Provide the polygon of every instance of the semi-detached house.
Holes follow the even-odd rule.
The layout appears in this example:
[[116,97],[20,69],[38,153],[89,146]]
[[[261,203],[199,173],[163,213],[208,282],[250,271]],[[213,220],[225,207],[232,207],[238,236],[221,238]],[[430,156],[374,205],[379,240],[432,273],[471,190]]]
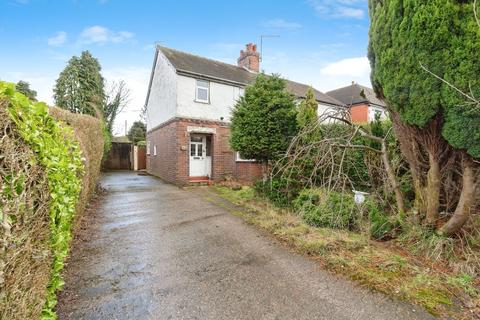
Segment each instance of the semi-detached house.
[[[260,67],[259,53],[255,44],[247,44],[245,50],[241,50],[237,65],[233,65],[160,46],[156,48],[146,101],[147,139],[147,172],[168,181],[180,185],[185,185],[191,182],[210,180],[220,180],[228,176],[241,180],[250,181],[261,175],[261,165],[253,160],[241,159],[238,153],[231,149],[229,143],[229,123],[232,110],[238,98],[244,94],[245,87],[254,82]],[[315,89],[319,113],[332,108],[343,108],[343,103]],[[310,86],[287,80],[287,90],[299,99],[303,99]]]

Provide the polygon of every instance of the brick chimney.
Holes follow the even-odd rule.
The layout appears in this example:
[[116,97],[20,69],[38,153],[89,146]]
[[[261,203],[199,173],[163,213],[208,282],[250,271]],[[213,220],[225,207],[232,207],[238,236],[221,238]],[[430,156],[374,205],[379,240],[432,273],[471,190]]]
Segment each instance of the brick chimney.
[[243,67],[251,71],[259,73],[260,57],[259,51],[258,53],[256,44],[250,43],[249,42],[246,46],[246,50],[241,50],[240,52],[240,56],[237,61],[237,63],[239,67]]

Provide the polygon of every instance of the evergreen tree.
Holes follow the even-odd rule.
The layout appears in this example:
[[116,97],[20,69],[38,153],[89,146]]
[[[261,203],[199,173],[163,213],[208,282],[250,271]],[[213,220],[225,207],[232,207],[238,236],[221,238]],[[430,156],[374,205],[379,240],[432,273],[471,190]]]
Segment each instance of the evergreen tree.
[[92,56],[88,51],[83,51],[80,57],[74,56],[70,59],[65,69],[61,72],[54,89],[54,98],[57,106],[68,110],[75,113],[87,114],[99,117],[103,117],[103,106],[105,98],[104,87],[104,80],[100,72],[101,67],[97,59]]
[[31,89],[29,83],[22,80],[21,80],[15,85],[15,89],[19,92],[23,94],[29,98],[30,100],[37,101],[36,96],[37,96],[37,92],[36,91]]
[[417,209],[426,216],[429,225],[440,225],[439,211],[454,212],[451,219],[441,228],[441,232],[449,234],[458,230],[465,222],[473,209],[476,165],[474,159],[480,159],[480,108],[474,107],[461,91],[475,97],[480,97],[480,65],[477,60],[480,49],[480,29],[475,20],[471,1],[445,0],[369,0],[371,22],[369,50],[369,57],[372,69],[372,83],[376,92],[387,101],[403,151],[410,165],[415,183]]
[[239,100],[234,108],[231,123],[231,135],[230,142],[233,149],[239,151],[242,157],[262,161],[266,165],[269,160],[277,158],[280,154],[285,152],[288,147],[292,137],[297,133],[296,113],[295,102],[293,96],[285,91],[286,82],[277,75],[271,76],[267,76],[263,74],[259,74],[256,79],[255,83],[245,89],[245,94]]

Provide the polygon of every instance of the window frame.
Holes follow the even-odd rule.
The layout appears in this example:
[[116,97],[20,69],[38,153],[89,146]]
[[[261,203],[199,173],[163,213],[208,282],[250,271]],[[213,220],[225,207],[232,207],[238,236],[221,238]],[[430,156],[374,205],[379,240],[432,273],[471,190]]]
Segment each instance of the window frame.
[[156,156],[157,156],[157,147],[155,144],[153,147],[153,155]]
[[151,141],[149,140],[147,140],[146,147],[146,154],[149,155],[151,154]]
[[[201,79],[196,79],[195,86],[195,101],[201,103],[210,104],[210,81]],[[206,90],[207,94],[207,99],[200,99],[199,96],[198,91],[199,93],[199,89],[201,89]],[[206,83],[206,86],[199,86],[199,82],[203,82]]]
[[244,159],[241,157],[239,152],[237,150],[235,153],[235,161],[238,162],[257,162],[257,160],[253,159]]

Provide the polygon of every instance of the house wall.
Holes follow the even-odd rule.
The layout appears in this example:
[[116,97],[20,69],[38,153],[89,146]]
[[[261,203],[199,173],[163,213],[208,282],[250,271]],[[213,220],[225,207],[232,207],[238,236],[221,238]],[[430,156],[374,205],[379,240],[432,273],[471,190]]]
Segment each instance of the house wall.
[[[261,164],[254,162],[237,162],[235,159],[235,152],[230,149],[229,141],[230,131],[227,123],[223,122],[177,118],[169,123],[147,134],[147,140],[150,141],[152,150],[155,144],[157,147],[157,155],[153,156],[153,150],[147,157],[147,170],[150,174],[158,176],[166,181],[180,185],[186,185],[189,181],[189,148],[190,134],[202,131],[201,128],[208,128],[215,131],[212,134],[212,180],[216,181],[220,181],[225,177],[230,176],[246,182],[250,182],[261,177]],[[196,127],[199,131],[194,131]]]
[[386,110],[382,108],[370,105],[369,107],[368,114],[368,118],[369,122],[371,122],[375,120],[376,111],[381,113],[380,120],[386,120],[388,117]]
[[322,123],[333,123],[338,121],[339,120],[323,118],[321,117],[325,115],[325,114],[332,113],[339,110],[340,107],[336,107],[319,103],[318,105],[317,112],[318,117],[320,117],[322,121]]
[[[150,145],[150,152],[147,156],[147,172],[151,174],[159,177],[166,181],[173,183],[177,183],[177,176],[179,175],[178,168],[178,160],[181,153],[177,140],[178,133],[177,130],[177,121],[171,121],[152,131],[147,133],[147,141]],[[153,150],[156,145],[157,154],[155,156]]]
[[357,124],[367,124],[369,121],[369,108],[368,104],[359,104],[354,106],[350,107],[350,114],[352,123]]
[[214,82],[210,82],[210,103],[195,102],[196,86],[196,80],[197,79],[181,75],[177,75],[177,107],[176,116],[179,117],[200,119],[207,120],[230,122],[231,111],[237,100],[240,96],[244,94],[244,89],[239,87]]
[[146,114],[147,130],[148,131],[175,117],[177,101],[177,75],[175,69],[161,52],[157,52],[157,56],[155,68],[152,81],[151,89],[147,103],[147,110]]

